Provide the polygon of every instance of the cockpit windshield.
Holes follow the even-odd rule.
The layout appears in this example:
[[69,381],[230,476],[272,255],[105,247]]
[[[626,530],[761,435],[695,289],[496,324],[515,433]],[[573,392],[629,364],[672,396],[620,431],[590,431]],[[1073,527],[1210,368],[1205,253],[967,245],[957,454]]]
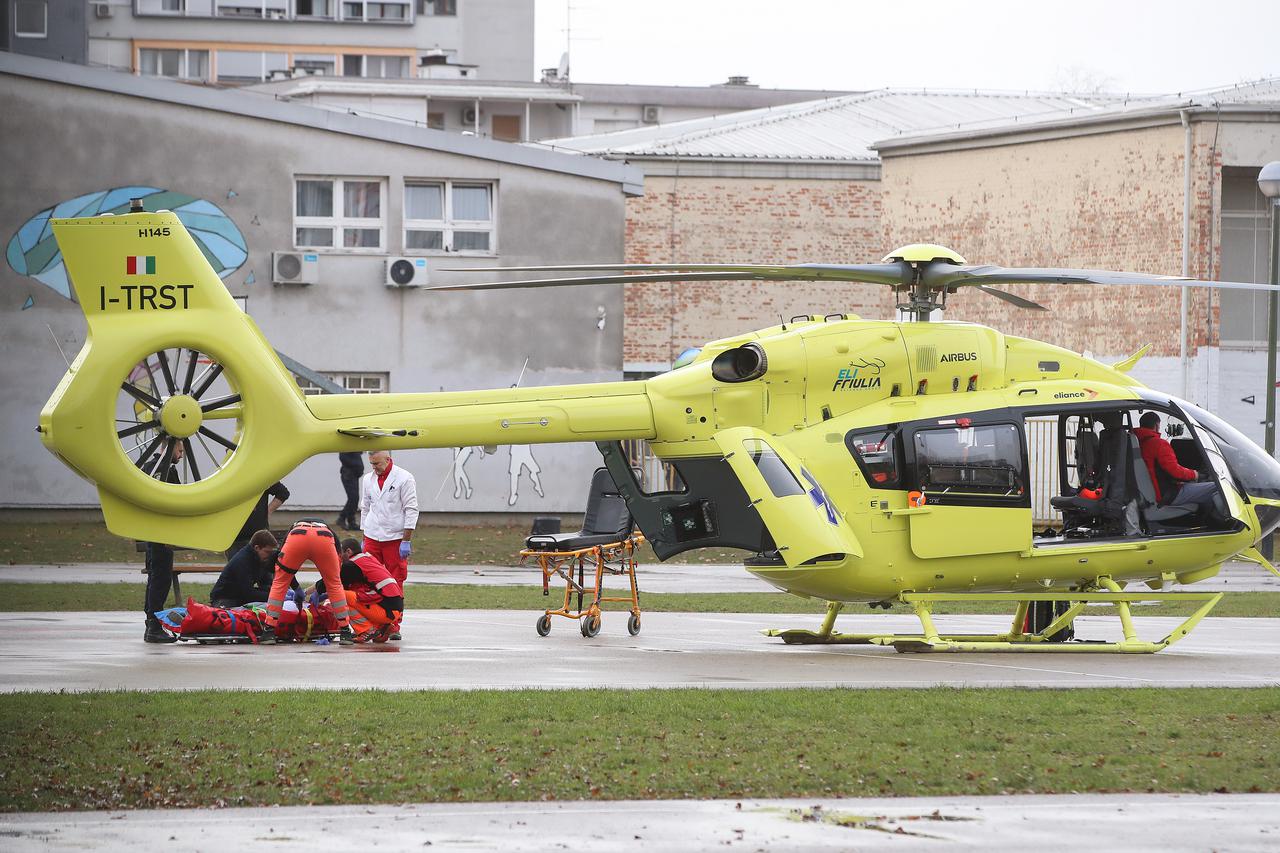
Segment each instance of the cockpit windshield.
[[1169,398],[1195,421],[1197,427],[1201,428],[1211,435],[1234,475],[1247,494],[1263,498],[1280,499],[1280,462],[1270,456],[1240,432],[1222,419],[1193,404],[1171,397]]

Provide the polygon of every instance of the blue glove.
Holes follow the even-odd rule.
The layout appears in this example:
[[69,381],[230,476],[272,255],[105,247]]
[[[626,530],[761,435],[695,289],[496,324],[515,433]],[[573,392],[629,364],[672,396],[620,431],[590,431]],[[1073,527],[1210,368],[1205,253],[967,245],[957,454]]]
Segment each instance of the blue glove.
[[399,554],[402,559],[407,559],[411,552],[412,551],[411,542],[407,540],[402,540],[399,547]]

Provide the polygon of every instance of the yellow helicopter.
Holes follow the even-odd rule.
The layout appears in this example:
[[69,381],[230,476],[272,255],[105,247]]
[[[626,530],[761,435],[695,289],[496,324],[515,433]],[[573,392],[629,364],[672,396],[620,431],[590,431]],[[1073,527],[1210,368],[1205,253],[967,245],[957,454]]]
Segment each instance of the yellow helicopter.
[[[872,643],[907,651],[1158,651],[1187,634],[1220,599],[1221,593],[1169,592],[1162,586],[1212,577],[1226,560],[1241,556],[1275,571],[1253,547],[1280,523],[1280,464],[1219,418],[1187,402],[1149,390],[1126,375],[1144,352],[1111,367],[1064,349],[973,324],[873,321],[846,315],[811,316],[710,344],[683,356],[670,372],[642,381],[444,393],[304,396],[251,318],[239,309],[174,213],[163,212],[53,220],[52,227],[89,326],[86,343],[40,414],[41,439],[62,461],[97,486],[107,526],[117,535],[219,549],[234,538],[263,489],[314,454],[350,451],[595,441],[635,520],[660,558],[709,545],[745,549],[747,570],[785,591],[829,602],[820,630],[770,632],[792,643]],[[437,287],[446,290],[657,281],[795,279],[867,282],[893,287],[903,311],[923,321],[960,287],[973,287],[1026,308],[1041,307],[993,285],[1032,282],[1238,286],[1106,271],[972,266],[945,247],[914,244],[868,265],[714,265],[503,268],[593,271],[604,275]],[[1048,421],[1059,463],[1053,502],[1063,515],[1062,529],[1033,530],[1027,425]],[[1198,504],[1178,503],[1178,484],[1153,482],[1134,433],[1146,413],[1158,413],[1179,462],[1202,478]],[[962,637],[938,632],[931,617],[934,603],[953,600],[1004,601],[1016,607],[1008,632]],[[843,605],[856,602],[909,604],[922,623],[920,634],[841,634],[833,626]],[[1199,601],[1196,613],[1161,641],[1138,639],[1129,604],[1150,599]],[[636,479],[619,442],[642,438],[678,473],[678,489],[648,494]],[[1087,644],[1071,640],[1073,620],[1096,601],[1116,606],[1125,640]],[[179,443],[187,482],[168,482]]]

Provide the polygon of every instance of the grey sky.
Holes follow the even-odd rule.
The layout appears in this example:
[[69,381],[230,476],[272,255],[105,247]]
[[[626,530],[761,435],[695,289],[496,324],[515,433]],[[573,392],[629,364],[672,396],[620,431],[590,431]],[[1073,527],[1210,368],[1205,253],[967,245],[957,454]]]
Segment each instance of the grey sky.
[[597,0],[536,0],[536,67],[555,67],[565,48],[566,6],[572,7],[571,78],[581,82],[703,85],[722,82],[730,75],[746,75],[762,87],[852,89],[899,87],[1022,89],[1089,89],[1101,81],[1107,91],[1156,93],[1201,89],[1280,74],[1280,3],[1275,0],[1217,0],[1213,2],[1106,0],[1060,2],[1001,0],[903,0],[881,3],[826,0],[650,0],[637,3]]

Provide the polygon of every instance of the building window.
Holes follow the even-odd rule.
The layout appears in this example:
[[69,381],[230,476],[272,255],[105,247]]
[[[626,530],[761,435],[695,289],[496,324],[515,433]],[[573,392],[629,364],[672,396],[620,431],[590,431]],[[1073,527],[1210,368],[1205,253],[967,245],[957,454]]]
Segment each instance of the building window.
[[288,17],[289,11],[288,0],[215,0],[216,15],[220,17],[253,18],[282,20]]
[[424,15],[439,16],[456,16],[457,12],[457,0],[419,0],[419,13]]
[[333,0],[295,0],[295,17],[300,18],[321,18],[328,19],[333,17]]
[[14,36],[20,38],[47,38],[47,2],[43,0],[19,0],[15,3]]
[[337,65],[337,57],[333,55],[317,54],[293,54],[293,67],[295,71],[299,71],[309,75],[315,75],[330,76],[334,75]]
[[343,58],[343,76],[352,77],[391,78],[403,78],[409,76],[409,58],[405,56],[396,56],[345,54]]
[[[386,393],[389,387],[389,373],[367,373],[325,372],[321,374],[352,393],[360,394]],[[295,375],[296,382],[306,396],[325,394],[325,390],[303,377]]]
[[411,5],[407,2],[381,2],[377,0],[343,0],[341,5],[342,21],[357,21],[403,23],[411,21]]
[[308,177],[296,179],[295,206],[295,245],[299,248],[337,248],[354,251],[378,251],[384,247],[385,213],[381,202],[384,184],[380,179],[354,178]]
[[139,71],[142,75],[204,81],[209,79],[209,52],[204,50],[139,48]]
[[271,52],[219,50],[217,56],[217,75],[219,81],[234,82],[257,82],[270,79],[278,73],[286,74],[288,70],[288,54]]
[[424,181],[406,184],[404,207],[405,228],[404,245],[407,253],[451,252],[477,254],[496,254],[496,227],[493,214],[495,185],[488,183],[442,181],[432,182]]

